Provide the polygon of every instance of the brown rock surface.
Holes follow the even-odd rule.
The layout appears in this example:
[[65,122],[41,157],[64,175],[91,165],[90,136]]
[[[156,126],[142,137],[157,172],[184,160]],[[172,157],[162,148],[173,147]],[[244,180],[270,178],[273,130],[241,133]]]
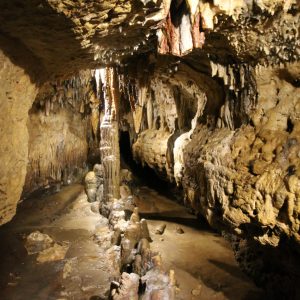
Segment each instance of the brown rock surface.
[[[230,66],[224,67],[227,71],[223,73],[223,67],[217,66],[217,73],[222,75],[223,92],[216,93],[218,101],[210,100],[203,80],[195,81],[191,76],[189,87],[196,85],[200,95],[197,107],[192,107],[197,100],[196,94],[190,94],[190,101],[185,100],[184,109],[177,105],[185,96],[184,85],[160,85],[159,93],[147,100],[152,102],[151,107],[142,102],[145,112],[140,122],[144,125],[150,119],[159,124],[156,128],[143,127],[139,129],[138,135],[132,147],[134,158],[142,164],[146,164],[167,180],[175,182],[183,188],[185,204],[204,216],[213,227],[230,232],[239,239],[248,241],[244,250],[243,242],[239,242],[240,251],[249,253],[261,249],[264,268],[257,272],[258,258],[252,267],[249,259],[245,269],[265,285],[270,284],[275,287],[278,279],[272,279],[272,270],[266,270],[271,257],[278,255],[283,259],[276,265],[277,270],[284,269],[283,274],[289,274],[293,268],[293,264],[298,266],[296,253],[289,258],[293,263],[287,262],[281,255],[290,247],[299,250],[300,239],[299,230],[299,164],[299,95],[298,74],[293,71],[300,63],[295,63],[282,67],[278,66],[249,68],[247,77],[252,79],[241,85],[244,75],[229,76]],[[163,70],[159,64],[160,74],[158,80],[174,83],[175,74],[167,78],[168,68]],[[155,90],[157,86],[152,79],[146,89]],[[259,271],[269,273],[262,280]],[[239,86],[231,86],[230,82],[239,82]],[[238,254],[242,263],[246,256]],[[172,116],[173,123],[168,121],[168,116]],[[235,66],[235,70],[242,68],[245,66]],[[190,127],[182,125],[190,123]],[[153,78],[157,76],[154,71]],[[167,105],[172,102],[177,104]]]
[[[169,99],[176,102],[175,87],[163,86],[159,89],[160,93],[154,98],[153,107],[157,107],[153,114],[153,118],[157,118],[165,124],[171,124],[162,120],[172,113],[172,120],[185,120],[186,124],[191,123],[190,128],[181,126],[176,129],[170,125],[157,128],[141,130],[137,140],[132,147],[135,158],[160,172],[172,181],[174,177],[178,185],[183,185],[186,203],[204,215],[213,226],[220,227],[221,224],[241,235],[249,235],[247,224],[255,224],[265,228],[261,235],[253,233],[253,238],[258,239],[264,235],[263,242],[268,244],[267,231],[270,238],[270,244],[274,244],[273,232],[283,234],[300,241],[298,234],[299,226],[297,218],[299,211],[297,196],[299,160],[298,156],[299,148],[298,141],[299,97],[297,88],[280,76],[281,69],[264,68],[260,73],[253,73],[256,79],[258,96],[256,102],[246,115],[250,123],[238,125],[239,113],[237,107],[231,106],[223,110],[225,104],[219,103],[219,110],[216,102],[213,110],[203,95],[197,109],[190,108],[191,114],[184,116],[185,111],[176,105],[168,106]],[[192,102],[185,102],[185,109],[188,110]],[[150,80],[149,90],[156,87]],[[198,89],[201,90],[203,82],[198,81]],[[221,217],[216,212],[217,210],[221,212]],[[160,95],[168,95],[168,99]]]
[[0,116],[0,132],[0,154],[1,158],[0,179],[0,224],[6,223],[15,215],[17,203],[20,198],[25,180],[27,161],[28,163],[28,145],[29,137],[26,124],[28,116],[28,112],[32,104],[37,93],[37,89],[36,85],[32,83],[30,78],[23,69],[16,65],[0,50],[0,78],[1,82],[0,97]]

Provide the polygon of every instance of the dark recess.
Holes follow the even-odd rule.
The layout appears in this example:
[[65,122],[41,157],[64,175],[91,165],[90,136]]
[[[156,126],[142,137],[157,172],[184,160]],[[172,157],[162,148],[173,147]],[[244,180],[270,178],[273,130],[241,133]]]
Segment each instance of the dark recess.
[[172,199],[179,202],[182,198],[182,193],[180,189],[176,187],[174,183],[173,184],[167,181],[162,178],[161,174],[157,174],[154,170],[146,165],[144,167],[136,162],[133,158],[130,141],[130,136],[128,131],[121,131],[120,134],[120,140],[119,138],[121,161],[122,167],[129,168],[133,173],[139,185],[145,185]]

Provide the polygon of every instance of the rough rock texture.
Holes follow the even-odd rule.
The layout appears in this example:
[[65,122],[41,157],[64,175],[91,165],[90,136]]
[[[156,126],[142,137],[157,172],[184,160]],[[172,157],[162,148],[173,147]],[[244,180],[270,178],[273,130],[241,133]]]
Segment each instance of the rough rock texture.
[[155,33],[158,38],[158,52],[163,53],[172,53],[176,55],[186,55],[194,49],[203,48],[206,53],[221,57],[223,61],[234,57],[244,60],[250,58],[257,61],[262,61],[266,60],[274,62],[293,60],[299,55],[299,47],[298,30],[299,14],[297,10],[299,3],[295,0],[278,0],[274,1],[266,0],[247,1],[243,0],[233,1],[229,0],[223,1],[189,0],[185,1],[171,0],[98,1],[52,0],[31,0],[24,2],[16,0],[6,0],[1,2],[0,9],[0,30],[7,36],[16,40],[32,52],[39,60],[45,71],[51,75],[56,74],[63,75],[88,66],[93,67],[100,63],[113,63],[117,61],[122,61],[137,52],[144,52],[155,48]]
[[32,104],[37,93],[37,88],[35,84],[31,82],[31,78],[23,69],[16,65],[0,50],[0,79],[1,83],[0,96],[0,152],[1,161],[0,176],[0,224],[6,223],[15,215],[17,202],[19,201],[25,179],[27,162],[28,162],[28,145],[29,137],[26,125],[28,112]]
[[[241,264],[247,272],[254,276],[259,283],[274,288],[279,281],[288,282],[288,277],[293,282],[299,279],[297,265],[300,239],[299,232],[299,167],[299,115],[300,111],[298,63],[289,64],[285,67],[260,67],[246,69],[244,65],[235,67],[234,76],[227,80],[228,73],[219,71],[230,67],[210,65],[212,74],[216,78],[223,74],[222,80],[213,83],[219,85],[219,89],[214,88],[215,94],[213,99],[207,92],[205,81],[195,81],[191,72],[187,72],[189,83],[185,88],[180,64],[167,79],[168,67],[163,72],[158,59],[158,72],[154,72],[146,87],[145,97],[139,97],[137,102],[142,108],[143,113],[141,117],[137,138],[132,147],[134,157],[138,161],[156,170],[160,176],[175,182],[183,188],[185,204],[204,216],[213,227],[230,232],[239,242],[233,242]],[[282,257],[275,267],[270,269],[270,257]],[[283,252],[289,251],[292,246],[295,254],[290,254],[288,263],[284,257]],[[235,71],[241,69],[247,70],[248,75]],[[189,101],[183,99],[189,90]],[[295,288],[289,284],[288,294]],[[181,75],[179,83],[174,84],[176,78]],[[261,256],[259,261],[251,258],[259,256],[259,252]],[[231,88],[230,82],[234,79],[235,85]],[[142,89],[137,82],[137,90]],[[282,274],[275,276],[276,270]],[[177,103],[184,103],[183,108]],[[244,75],[249,79],[244,81]]]
[[[262,243],[277,246],[283,236],[288,236],[299,241],[299,222],[298,217],[299,209],[297,193],[299,161],[298,156],[299,148],[297,136],[297,126],[299,110],[299,96],[298,88],[278,76],[279,70],[271,70],[266,69],[256,76],[258,97],[255,111],[250,116],[250,124],[242,126],[233,131],[226,128],[217,128],[211,130],[202,124],[198,125],[190,141],[184,150],[183,186],[187,192],[186,200],[203,213],[211,223],[220,221],[220,213],[222,217],[222,222],[239,234],[252,235]],[[259,231],[254,231],[255,226]],[[200,178],[201,184],[197,183]]]
[[[220,120],[223,126],[233,129],[249,119],[249,109],[253,108],[253,97],[246,97],[241,92],[246,81],[251,81],[252,66],[256,64],[279,64],[297,60],[299,56],[299,5],[297,1],[270,0],[254,1],[200,1],[196,0],[178,1],[82,1],[31,0],[26,2],[15,0],[7,0],[0,3],[0,28],[1,32],[0,45],[33,79],[25,53],[29,53],[35,60],[34,70],[40,81],[46,81],[56,76],[67,78],[76,71],[85,68],[91,68],[105,64],[127,64],[129,58],[135,54],[158,50],[162,54],[169,53],[186,58],[186,62],[195,70],[189,70],[185,82],[180,83],[181,79],[174,77],[179,83],[168,83],[183,90],[184,98],[199,98],[196,96],[190,97],[183,85],[189,84],[189,75],[194,80],[193,71],[207,74],[210,67],[213,75],[222,80],[229,90],[239,94],[234,104],[229,101],[225,102]],[[172,105],[171,115],[160,114],[161,120],[155,117],[147,121],[151,128],[169,127],[172,134],[176,125],[181,131],[186,125],[181,122],[190,118],[184,114],[177,124],[172,123],[175,104],[170,100],[168,105]],[[210,80],[201,86],[209,104],[218,109],[220,100],[210,100],[209,91],[215,89],[214,81]],[[194,107],[185,113],[194,116],[195,107],[201,114],[201,109],[195,102],[190,106],[180,100],[176,105],[181,108]],[[139,105],[134,109],[133,120],[137,125],[141,123],[142,113]],[[228,117],[229,105],[238,105],[232,118]],[[170,67],[170,73],[177,73],[176,59]],[[244,93],[254,95],[255,89],[244,89]],[[98,120],[95,103],[93,120]],[[145,89],[141,89],[140,98],[144,98]],[[181,177],[180,171],[176,171],[175,178]],[[46,102],[46,111],[49,111],[49,102]],[[168,176],[172,177],[171,171],[167,170]],[[182,157],[180,149],[176,155]],[[96,122],[92,122],[95,131]],[[180,170],[180,163],[175,169]],[[34,94],[29,101],[33,102]],[[241,80],[237,80],[239,72]],[[19,161],[14,156],[13,161]],[[139,132],[140,127],[134,130]],[[162,88],[157,85],[156,89]]]
[[[151,250],[150,243],[151,239],[146,219],[140,219],[139,210],[135,203],[130,187],[125,185],[126,178],[124,177],[121,182],[121,199],[116,199],[109,201],[105,201],[105,197],[100,199],[99,206],[101,214],[105,213],[108,217],[108,222],[112,232],[111,239],[111,243],[116,245],[120,252],[120,259],[119,266],[122,273],[118,280],[112,281],[111,288],[111,298],[115,300],[128,299],[136,300],[140,298],[143,299],[167,299],[171,300],[175,299],[175,271],[171,269],[168,275],[164,270],[161,257],[158,252]],[[128,170],[123,170],[123,174],[128,173]],[[128,274],[127,270],[132,270]]]
[[[40,187],[45,187],[52,183],[60,183],[61,181],[66,184],[72,182],[76,179],[81,179],[84,173],[80,170],[85,169],[88,152],[88,148],[91,143],[87,140],[88,134],[92,137],[93,133],[90,132],[93,127],[93,113],[89,116],[91,106],[95,105],[93,91],[90,86],[91,75],[90,72],[84,72],[70,80],[48,84],[41,87],[33,106],[29,114],[29,119],[27,124],[30,138],[29,143],[29,160],[24,191],[24,195]],[[97,127],[99,121],[94,125],[95,131],[94,137],[97,141]],[[97,103],[99,108],[99,101]]]
[[[0,55],[1,83],[1,157],[2,165],[1,169],[0,224],[6,223],[15,215],[17,203],[22,193],[26,194],[38,188],[47,186],[52,183],[57,182],[69,183],[83,176],[81,169],[85,167],[88,153],[99,141],[99,101],[93,91],[93,87],[90,82],[92,75],[90,71],[82,73],[69,80],[48,83],[41,86],[37,76],[39,68],[33,71],[21,64],[19,59],[7,57],[2,51]],[[24,51],[24,59],[32,63],[36,62],[30,53]]]
[[87,158],[88,146],[86,139],[87,124],[86,120],[82,120],[81,116],[72,114],[70,111],[63,111],[50,117],[46,117],[43,113],[31,114],[28,125],[30,137],[29,154],[29,162],[27,170],[26,181],[24,188],[24,193],[26,193],[55,182],[59,182],[63,181],[66,184],[73,182],[73,175],[84,174],[80,170],[85,168]]
[[41,0],[30,0],[25,2],[17,0],[9,0],[0,2],[0,30],[6,35],[19,41],[29,49],[40,61],[44,69],[50,76],[71,74],[74,70],[85,69],[87,66],[91,68],[100,63],[111,63],[116,59],[130,56],[132,52],[139,49],[144,51],[154,46],[146,45],[145,40],[149,38],[151,33],[149,29],[166,16],[171,1],[119,1],[115,0],[109,1]]

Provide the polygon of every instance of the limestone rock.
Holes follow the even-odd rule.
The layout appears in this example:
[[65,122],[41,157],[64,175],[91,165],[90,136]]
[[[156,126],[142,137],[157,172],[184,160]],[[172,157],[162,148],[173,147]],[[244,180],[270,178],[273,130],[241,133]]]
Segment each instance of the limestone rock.
[[137,300],[139,299],[138,294],[139,283],[139,279],[140,279],[138,275],[134,273],[129,274],[124,272],[121,276],[121,283],[119,288],[113,295],[113,299],[116,300],[124,300],[128,299]]
[[46,249],[40,252],[39,253],[37,257],[37,261],[40,263],[62,260],[64,259],[67,252],[69,248],[69,245],[67,244],[62,244],[62,245],[55,243],[53,246]]
[[142,298],[142,299],[146,300],[147,299],[175,299],[175,288],[173,280],[173,277],[172,279],[159,268],[159,266],[157,266],[152,269],[146,273],[146,275],[141,278],[142,282],[146,282],[146,289],[145,293]]
[[[1,130],[0,139],[0,153],[2,165],[0,172],[0,225],[10,221],[16,212],[17,203],[20,199],[25,180],[28,157],[29,137],[28,130],[26,125],[28,120],[28,112],[33,102],[38,91],[37,87],[31,80],[30,76],[20,67],[12,62],[1,50],[0,53],[0,72],[1,88],[0,92],[1,108],[0,126]],[[25,52],[22,54],[28,59]]]
[[176,233],[181,234],[185,233],[184,232],[184,230],[180,227],[176,227]]
[[162,235],[164,232],[166,228],[166,224],[162,224],[158,226],[155,230],[155,234]]
[[54,242],[52,238],[46,234],[44,234],[38,231],[34,231],[36,232],[33,232],[27,236],[25,244],[25,247],[29,255],[35,254],[47,249],[53,246],[54,244]]
[[125,184],[131,183],[133,179],[133,175],[132,174],[128,169],[121,169],[120,174],[120,183]]
[[98,181],[95,172],[91,171],[92,172],[88,172],[85,177],[85,187],[89,202],[93,202],[96,201],[97,190],[98,186],[97,185]]
[[49,236],[38,231],[35,231],[28,235],[25,243],[25,247],[29,255],[38,254],[36,258],[37,262],[41,263],[60,260],[64,259],[67,252],[69,248],[69,243],[57,243]]

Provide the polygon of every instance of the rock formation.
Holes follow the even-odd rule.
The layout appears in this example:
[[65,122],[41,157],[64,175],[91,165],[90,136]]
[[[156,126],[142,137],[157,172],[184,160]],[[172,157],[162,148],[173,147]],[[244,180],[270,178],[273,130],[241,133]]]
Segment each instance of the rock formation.
[[29,137],[26,125],[28,112],[38,91],[36,86],[31,82],[30,78],[23,69],[15,65],[1,50],[0,55],[0,59],[1,96],[1,117],[0,121],[1,135],[0,152],[2,164],[0,178],[0,224],[10,221],[16,212],[16,207],[21,195],[25,181],[27,162],[28,164],[28,145]]
[[[119,200],[119,156],[117,144],[119,130],[128,131],[134,159],[139,163],[151,168],[164,179],[177,185],[183,192],[184,203],[206,219],[211,226],[221,231],[231,241],[241,265],[263,285],[275,284],[281,280],[295,282],[299,279],[299,256],[300,168],[299,159],[300,101],[299,97],[300,77],[300,41],[299,37],[300,5],[298,0],[212,0],[159,0],[110,1],[2,0],[0,6],[0,77],[1,81],[0,142],[1,169],[0,174],[0,225],[9,222],[14,215],[21,196],[40,188],[55,184],[67,183],[82,178],[89,157],[97,158],[101,150],[104,182],[99,183],[96,170],[87,181],[90,201],[107,197],[110,204],[101,208],[113,225],[118,224],[120,232],[127,226],[126,214],[119,211],[110,215],[114,197]],[[268,267],[276,256],[281,258],[273,268]],[[133,245],[124,242],[124,249]],[[290,253],[289,260],[283,253]]]

